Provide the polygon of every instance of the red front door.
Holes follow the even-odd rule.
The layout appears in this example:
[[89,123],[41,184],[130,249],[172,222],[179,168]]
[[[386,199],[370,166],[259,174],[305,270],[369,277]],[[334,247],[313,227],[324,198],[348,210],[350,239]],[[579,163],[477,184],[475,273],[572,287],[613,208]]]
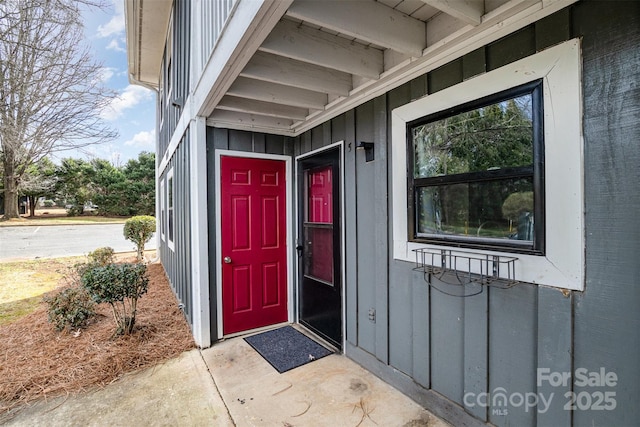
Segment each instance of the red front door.
[[223,332],[229,334],[288,321],[287,300],[286,201],[285,161],[222,156],[221,161],[221,221]]

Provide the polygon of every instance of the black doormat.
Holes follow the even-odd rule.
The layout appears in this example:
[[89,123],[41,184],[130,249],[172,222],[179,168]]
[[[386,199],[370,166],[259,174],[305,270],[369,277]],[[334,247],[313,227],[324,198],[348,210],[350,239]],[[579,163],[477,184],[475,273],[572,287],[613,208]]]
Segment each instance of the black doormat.
[[245,341],[250,345],[280,373],[282,373],[297,367],[326,356],[332,353],[331,351],[306,336],[290,326],[285,326],[280,328],[244,338]]

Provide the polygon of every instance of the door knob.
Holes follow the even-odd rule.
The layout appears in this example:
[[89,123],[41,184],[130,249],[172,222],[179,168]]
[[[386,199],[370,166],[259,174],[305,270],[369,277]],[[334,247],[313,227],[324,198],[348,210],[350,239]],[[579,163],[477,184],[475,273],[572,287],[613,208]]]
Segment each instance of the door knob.
[[224,263],[229,264],[232,262],[231,258],[228,256],[227,256],[223,258],[224,262]]

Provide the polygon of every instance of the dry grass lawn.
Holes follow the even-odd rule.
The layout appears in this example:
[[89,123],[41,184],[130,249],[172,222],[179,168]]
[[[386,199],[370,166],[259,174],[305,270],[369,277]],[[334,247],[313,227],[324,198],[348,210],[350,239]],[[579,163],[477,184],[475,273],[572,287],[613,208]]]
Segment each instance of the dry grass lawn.
[[[26,298],[21,301],[27,304],[30,299],[37,307],[32,313],[0,326],[0,415],[34,400],[65,394],[69,394],[109,384],[126,373],[165,361],[195,346],[183,314],[169,285],[161,263],[148,265],[149,291],[139,299],[135,332],[129,336],[112,337],[115,329],[109,306],[104,304],[98,306],[97,315],[86,328],[76,331],[57,332],[47,320],[46,306],[40,296],[29,297],[29,293],[19,287],[8,293],[3,294],[3,299],[8,294],[17,295],[24,291]],[[36,280],[42,272],[37,265],[31,279]],[[44,289],[51,284],[43,284],[40,289]]]
[[69,273],[71,267],[76,264],[85,261],[86,257],[67,257],[69,258],[47,259],[0,263],[0,326],[9,323],[34,310],[39,304],[44,293],[51,291],[65,283],[65,274]]

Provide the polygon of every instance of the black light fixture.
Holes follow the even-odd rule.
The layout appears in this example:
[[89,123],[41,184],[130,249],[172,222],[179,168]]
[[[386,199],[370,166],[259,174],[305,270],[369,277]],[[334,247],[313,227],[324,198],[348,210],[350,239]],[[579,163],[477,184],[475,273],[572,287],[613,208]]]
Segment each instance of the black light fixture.
[[184,104],[184,99],[181,97],[175,97],[177,98],[173,98],[172,103],[173,106],[177,108],[182,108]]
[[366,162],[368,162],[373,161],[375,157],[374,152],[374,143],[372,142],[366,142],[362,141],[355,147],[358,149],[364,149],[365,153],[365,158]]

